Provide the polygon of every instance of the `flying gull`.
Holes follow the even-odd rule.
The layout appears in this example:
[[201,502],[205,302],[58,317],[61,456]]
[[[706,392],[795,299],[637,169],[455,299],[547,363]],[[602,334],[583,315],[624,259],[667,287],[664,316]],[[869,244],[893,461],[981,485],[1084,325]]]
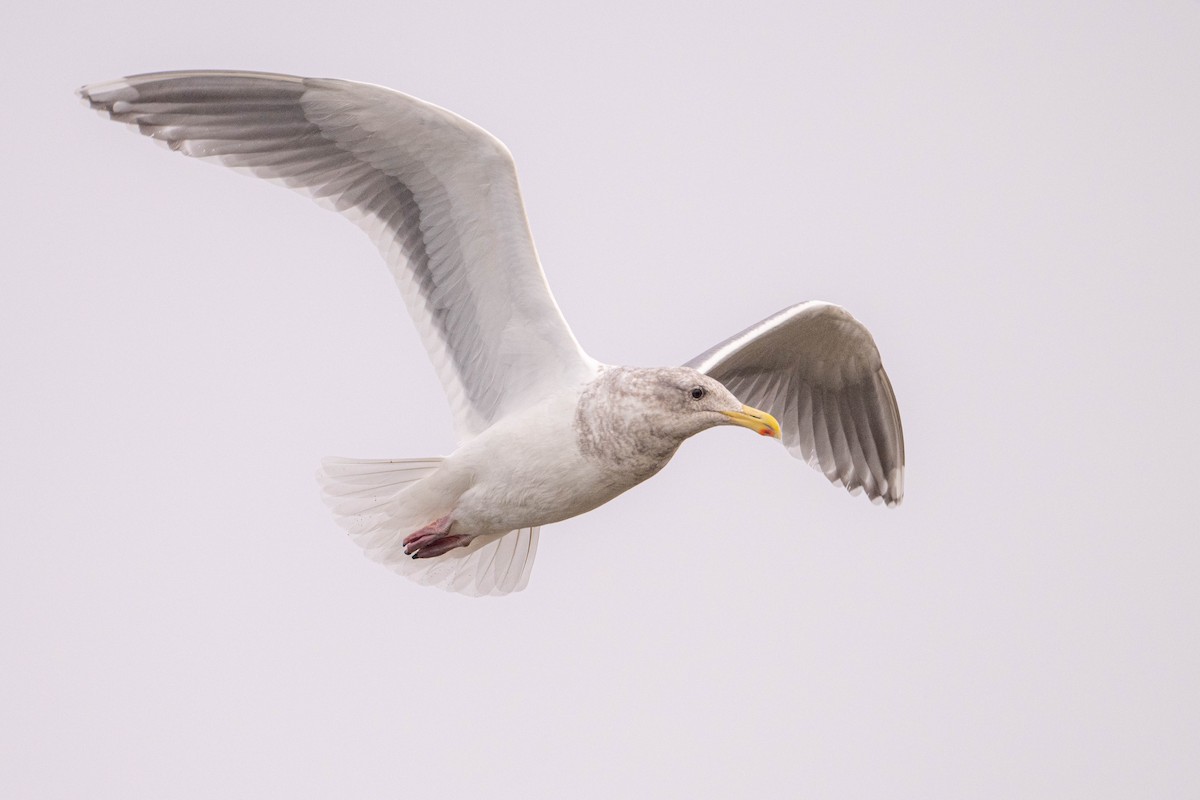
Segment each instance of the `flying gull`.
[[296,189],[355,221],[377,244],[392,273],[441,380],[453,413],[459,447],[448,457],[392,460],[325,459],[318,480],[337,520],[370,557],[421,583],[469,595],[504,595],[527,586],[541,527],[594,509],[660,471],[686,438],[716,425],[738,425],[777,439],[834,483],[892,506],[903,497],[904,444],[896,400],[873,339],[865,327],[838,305],[813,301],[791,306],[735,335],[680,367],[638,368],[603,365],[587,355],[573,336],[546,283],[525,216],[513,160],[506,146],[481,128],[444,109],[378,85],[254,72],[192,71],[143,74],[79,89],[89,106],[188,156],[211,160]]

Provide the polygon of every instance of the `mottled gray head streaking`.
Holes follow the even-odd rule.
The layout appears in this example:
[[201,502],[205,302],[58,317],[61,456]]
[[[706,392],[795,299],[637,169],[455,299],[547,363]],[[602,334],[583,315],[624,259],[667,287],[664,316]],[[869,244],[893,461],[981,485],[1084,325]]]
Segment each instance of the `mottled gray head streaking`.
[[686,438],[717,425],[735,424],[728,414],[742,411],[744,405],[717,381],[690,368],[654,368],[608,367],[583,392],[574,416],[580,452],[608,469],[628,471],[648,477],[662,468]]
[[511,155],[501,142],[477,126],[440,107],[379,86],[266,73],[196,71],[140,75],[82,88],[79,95],[94,109],[187,156],[225,165],[298,190],[355,221],[375,242],[389,267],[437,371],[453,413],[459,446],[447,457],[392,460],[331,459],[319,475],[334,516],[370,557],[421,583],[468,594],[507,594],[526,586],[542,526],[587,512],[658,472],[687,437],[716,425],[735,424],[784,441],[792,452],[822,470],[830,480],[891,506],[902,499],[904,455],[899,413],[875,343],[864,326],[842,309],[826,303],[802,303],[769,317],[678,368],[640,369],[602,365],[583,351],[558,309],[536,255]]

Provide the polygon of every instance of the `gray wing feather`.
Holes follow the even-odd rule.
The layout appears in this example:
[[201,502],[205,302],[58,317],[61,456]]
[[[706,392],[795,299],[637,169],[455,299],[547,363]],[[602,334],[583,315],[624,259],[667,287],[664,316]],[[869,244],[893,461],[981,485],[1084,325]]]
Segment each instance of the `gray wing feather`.
[[904,449],[903,434],[895,396],[873,340],[867,329],[840,306],[814,301],[793,306],[767,318],[691,360],[688,365],[720,381],[744,403],[766,410],[779,420],[788,451],[822,471],[831,482],[842,485],[855,494],[863,490],[873,501],[896,505],[903,499]]
[[147,74],[81,88],[80,95],[93,108],[188,156],[212,160],[297,189],[355,221],[371,235],[390,266],[450,400],[460,438],[473,436],[498,419],[559,388],[587,378],[596,366],[577,344],[547,287],[526,222],[512,157],[502,143],[477,126],[441,108],[385,88],[346,81],[259,73],[203,71]]

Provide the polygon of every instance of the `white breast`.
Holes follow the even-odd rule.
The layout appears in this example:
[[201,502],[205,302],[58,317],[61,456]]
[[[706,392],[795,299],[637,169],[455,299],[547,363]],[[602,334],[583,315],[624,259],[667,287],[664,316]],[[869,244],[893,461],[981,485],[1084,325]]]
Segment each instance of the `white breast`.
[[555,395],[499,423],[465,444],[448,459],[444,468],[451,475],[469,476],[470,488],[462,494],[454,512],[456,529],[479,534],[495,533],[553,523],[591,510],[630,487],[620,486],[598,465],[581,454],[573,419],[580,394],[579,390]]

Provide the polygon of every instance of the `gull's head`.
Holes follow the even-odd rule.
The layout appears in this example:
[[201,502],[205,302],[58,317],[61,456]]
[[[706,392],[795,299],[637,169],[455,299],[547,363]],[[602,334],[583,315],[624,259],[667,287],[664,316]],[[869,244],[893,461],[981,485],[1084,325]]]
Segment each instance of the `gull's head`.
[[743,404],[720,382],[691,368],[679,367],[653,370],[648,370],[651,379],[644,384],[647,397],[647,414],[652,419],[657,419],[660,429],[674,432],[686,438],[709,428],[721,425],[736,425],[748,428],[764,436],[779,438],[781,434],[779,424],[772,415]]
[[592,384],[581,399],[577,421],[593,438],[600,450],[615,446],[624,451],[673,452],[683,440],[704,430],[721,425],[738,425],[777,439],[781,436],[778,422],[769,414],[743,404],[721,383],[693,369],[685,367],[645,369],[619,367],[606,369]]

